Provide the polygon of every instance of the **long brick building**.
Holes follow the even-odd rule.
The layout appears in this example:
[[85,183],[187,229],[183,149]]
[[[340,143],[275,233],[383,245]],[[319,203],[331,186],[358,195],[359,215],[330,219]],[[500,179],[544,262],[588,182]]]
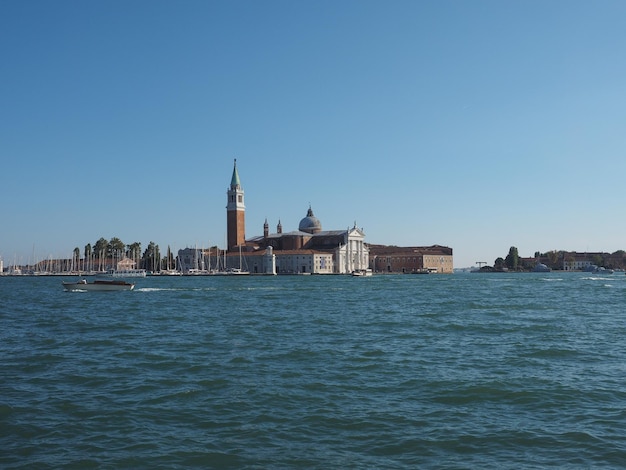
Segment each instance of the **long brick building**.
[[403,247],[383,245],[373,245],[369,245],[369,253],[370,259],[374,272],[383,273],[420,273],[424,272],[437,273],[453,273],[453,252],[452,248],[438,245],[423,247]]

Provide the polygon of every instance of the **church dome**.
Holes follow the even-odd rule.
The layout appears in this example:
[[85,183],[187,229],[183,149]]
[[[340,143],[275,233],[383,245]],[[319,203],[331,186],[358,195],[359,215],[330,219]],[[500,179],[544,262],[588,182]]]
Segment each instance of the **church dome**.
[[321,222],[314,215],[310,206],[307,212],[307,216],[300,221],[299,226],[300,231],[309,233],[313,234],[321,231],[322,227]]

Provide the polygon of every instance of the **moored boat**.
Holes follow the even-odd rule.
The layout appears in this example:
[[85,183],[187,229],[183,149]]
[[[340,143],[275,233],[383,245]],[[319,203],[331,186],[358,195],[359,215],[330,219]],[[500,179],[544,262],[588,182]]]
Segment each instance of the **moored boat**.
[[533,269],[533,272],[537,272],[544,273],[549,272],[552,270],[548,266],[542,263],[537,262],[537,263]]
[[118,269],[114,270],[109,270],[106,275],[116,278],[129,278],[146,277],[147,273],[145,269]]
[[95,280],[92,282],[87,282],[84,278],[76,282],[62,282],[63,286],[66,291],[129,291],[134,289],[135,284],[119,280]]
[[159,274],[162,276],[181,276],[184,274],[183,273],[177,270],[173,269],[164,269],[166,270],[161,270]]
[[244,270],[240,268],[231,268],[225,271],[226,275],[248,275],[251,273],[248,271]]
[[613,274],[614,272],[614,270],[603,267],[597,267],[593,272],[593,273],[598,274]]

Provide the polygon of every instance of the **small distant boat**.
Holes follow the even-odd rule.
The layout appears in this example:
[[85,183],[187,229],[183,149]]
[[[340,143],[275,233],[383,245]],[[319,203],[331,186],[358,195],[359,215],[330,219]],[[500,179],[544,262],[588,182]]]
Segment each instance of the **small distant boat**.
[[241,244],[239,247],[239,267],[237,268],[232,268],[226,269],[226,274],[229,275],[249,275],[250,273],[248,270],[243,268],[243,264],[242,251]]
[[212,274],[209,270],[192,268],[187,271],[184,275],[189,276],[204,276]]
[[240,268],[231,268],[226,271],[226,275],[248,275],[250,274],[249,271],[244,270]]
[[165,270],[161,270],[160,273],[161,276],[181,276],[184,274],[183,273],[177,270],[173,269],[167,269]]
[[366,268],[368,269],[359,269],[352,272],[352,276],[357,277],[369,277],[373,275],[373,273],[372,269]]
[[116,278],[129,278],[146,277],[147,273],[145,269],[118,269],[114,270],[109,270],[106,275]]
[[598,274],[613,274],[614,272],[614,270],[603,267],[595,267],[597,268],[593,270],[593,273]]
[[228,275],[228,272],[223,270],[211,270],[209,274],[209,275],[214,276],[224,276]]
[[547,265],[538,262],[533,269],[533,272],[545,273],[546,272],[551,272],[551,267],[550,269]]
[[134,289],[135,284],[119,280],[95,280],[92,282],[87,282],[84,278],[76,282],[62,282],[63,286],[66,291],[130,291]]

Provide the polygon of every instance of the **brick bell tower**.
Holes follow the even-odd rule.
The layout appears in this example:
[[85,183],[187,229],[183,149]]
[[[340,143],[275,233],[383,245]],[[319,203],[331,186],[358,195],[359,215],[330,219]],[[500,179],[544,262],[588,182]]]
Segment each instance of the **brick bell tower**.
[[238,173],[235,158],[233,171],[229,189],[227,191],[227,248],[229,252],[238,246],[245,244],[245,215],[244,192],[241,186],[240,179]]

